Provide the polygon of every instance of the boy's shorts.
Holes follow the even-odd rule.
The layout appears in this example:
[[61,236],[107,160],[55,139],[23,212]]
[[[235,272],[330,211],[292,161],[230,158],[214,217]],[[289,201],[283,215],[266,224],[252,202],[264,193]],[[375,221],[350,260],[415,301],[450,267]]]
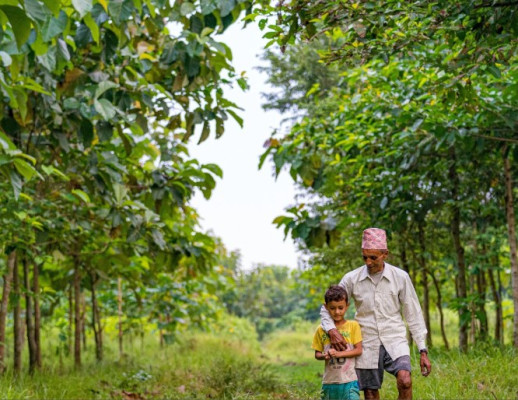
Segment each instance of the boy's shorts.
[[378,369],[356,369],[360,390],[371,389],[380,389],[383,382],[383,375],[385,370],[395,376],[401,370],[411,371],[410,356],[402,356],[393,361],[390,356],[383,346],[381,345],[379,355]]
[[357,380],[352,382],[337,384],[323,384],[321,392],[321,400],[360,400],[360,394]]

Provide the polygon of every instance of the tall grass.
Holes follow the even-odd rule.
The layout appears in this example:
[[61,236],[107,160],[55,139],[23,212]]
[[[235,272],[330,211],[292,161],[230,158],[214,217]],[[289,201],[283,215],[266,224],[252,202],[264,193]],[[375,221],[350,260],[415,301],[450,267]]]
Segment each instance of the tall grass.
[[[230,318],[215,326],[208,332],[182,332],[175,343],[161,348],[155,334],[148,333],[142,342],[136,339],[125,343],[125,354],[122,360],[118,360],[116,339],[107,337],[106,360],[97,364],[93,358],[93,344],[91,340],[81,369],[75,371],[71,358],[63,353],[63,343],[54,335],[48,336],[43,370],[31,376],[25,373],[15,377],[10,371],[0,378],[1,399],[118,399],[122,400],[185,399],[318,399],[324,363],[314,359],[314,352],[310,347],[317,323],[302,322],[290,329],[274,332],[260,343],[254,328],[248,321]],[[414,399],[518,399],[516,350],[509,347],[499,348],[483,342],[465,355],[455,350],[445,351],[437,338],[437,345],[429,351],[433,367],[431,376],[424,378],[419,373],[419,356],[414,345],[412,355]],[[387,373],[381,392],[381,398],[397,398],[395,379]],[[452,316],[450,323],[457,323]]]

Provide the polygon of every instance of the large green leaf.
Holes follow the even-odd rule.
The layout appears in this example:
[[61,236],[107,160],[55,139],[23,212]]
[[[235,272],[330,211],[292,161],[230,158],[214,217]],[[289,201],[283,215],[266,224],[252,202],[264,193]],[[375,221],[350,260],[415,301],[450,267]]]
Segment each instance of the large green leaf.
[[72,3],[74,7],[79,14],[81,19],[82,18],[88,13],[91,11],[93,4],[92,5],[92,0],[72,0]]
[[40,23],[42,23],[52,16],[51,12],[46,6],[42,6],[37,0],[25,0],[24,5],[25,3],[25,9],[28,15],[34,20]]
[[99,99],[94,101],[94,107],[97,112],[101,115],[104,120],[109,121],[116,115],[116,109],[110,101],[106,99]]
[[31,28],[31,20],[27,16],[23,10],[17,7],[10,6],[6,5],[0,5],[0,10],[6,15],[13,30],[18,48],[20,48],[28,39],[30,34]]

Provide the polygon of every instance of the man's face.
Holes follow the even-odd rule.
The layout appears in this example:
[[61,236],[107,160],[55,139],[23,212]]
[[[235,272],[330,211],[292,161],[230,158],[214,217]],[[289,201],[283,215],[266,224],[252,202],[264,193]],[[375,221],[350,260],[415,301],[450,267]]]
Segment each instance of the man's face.
[[366,265],[370,272],[378,272],[382,270],[384,265],[384,261],[388,253],[386,250],[370,249],[362,249],[362,255]]
[[331,301],[325,304],[325,306],[334,321],[337,322],[342,321],[346,312],[348,308],[348,306],[345,300],[346,299],[343,299],[339,301]]

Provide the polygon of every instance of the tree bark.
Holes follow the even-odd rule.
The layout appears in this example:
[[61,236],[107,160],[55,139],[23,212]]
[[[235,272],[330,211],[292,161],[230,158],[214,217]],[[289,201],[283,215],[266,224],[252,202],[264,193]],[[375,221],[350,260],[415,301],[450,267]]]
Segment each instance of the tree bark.
[[470,317],[468,308],[466,304],[467,294],[465,253],[460,238],[460,208],[458,203],[459,199],[459,185],[460,187],[459,177],[456,168],[456,158],[455,149],[451,146],[450,151],[449,179],[452,184],[451,196],[454,202],[451,212],[451,231],[457,259],[458,274],[456,278],[459,301],[459,347],[463,352],[467,352],[468,346],[468,328]]
[[36,367],[40,370],[42,366],[41,347],[40,335],[41,317],[41,313],[39,299],[39,267],[37,263],[34,263],[33,270],[33,282],[34,304],[34,337],[36,348]]
[[25,286],[26,316],[28,351],[29,349],[29,373],[33,374],[37,366],[36,355],[36,350],[35,333],[33,321],[32,298],[31,287],[30,283],[29,268],[28,262],[24,256],[23,262],[24,280]]
[[[501,297],[496,285],[492,269],[488,269],[488,275],[493,299],[495,303],[496,310],[495,321],[495,331],[494,335],[497,342],[503,344],[503,314]],[[498,257],[495,257],[495,266],[499,265],[498,264]]]
[[485,308],[486,300],[486,289],[485,270],[479,270],[477,276],[476,275],[477,282],[478,300],[477,305],[478,317],[480,324],[480,337],[484,340],[488,339],[489,335],[488,321],[487,313]]
[[428,276],[425,254],[426,250],[425,242],[424,223],[423,221],[418,224],[418,236],[420,249],[420,253],[418,259],[421,268],[421,272],[423,291],[423,308],[425,323],[427,330],[427,335],[426,339],[428,348],[432,346],[432,341],[430,319],[430,303],[429,299]]
[[87,352],[87,346],[86,327],[86,322],[85,324],[86,318],[86,304],[85,297],[84,293],[81,293],[81,333],[82,339],[83,351]]
[[74,284],[73,281],[69,288],[68,298],[69,306],[69,314],[68,316],[69,322],[67,330],[68,330],[68,355],[72,355],[74,350],[73,349],[73,337],[74,315],[74,303],[73,299],[74,293]]
[[16,263],[13,270],[13,301],[14,305],[13,312],[13,321],[14,319],[13,328],[14,350],[14,370],[15,374],[21,373],[22,365],[22,348],[23,344],[22,327],[21,315],[20,292],[20,288],[19,269],[17,263]]
[[506,190],[505,201],[509,243],[510,249],[511,274],[512,280],[512,296],[514,308],[513,321],[513,346],[518,348],[518,266],[517,247],[516,232],[515,227],[516,225],[514,209],[513,191],[513,187],[510,160],[507,155],[507,148],[504,148],[504,163],[505,185]]
[[119,352],[120,360],[124,359],[123,358],[123,337],[122,316],[123,316],[122,305],[123,300],[122,293],[122,280],[119,276],[118,279],[118,326],[119,330],[118,334],[119,346]]
[[103,357],[102,329],[100,314],[96,294],[96,288],[95,288],[97,281],[94,271],[90,273],[91,279],[91,291],[92,313],[92,327],[94,332],[94,336],[96,352],[96,361],[102,361]]
[[76,258],[75,264],[74,277],[74,319],[75,323],[74,340],[74,364],[77,369],[81,366],[81,303],[81,292],[80,282],[81,278],[79,262]]
[[430,272],[435,289],[436,289],[437,297],[436,305],[439,312],[441,333],[442,337],[446,350],[449,350],[450,346],[448,341],[445,328],[443,311],[442,306],[442,296],[439,284],[434,274]]
[[0,308],[0,373],[4,372],[6,368],[5,359],[5,339],[6,319],[8,311],[8,306],[14,267],[16,263],[16,250],[12,250],[9,254],[7,262],[7,270],[3,277],[3,290],[1,303]]

